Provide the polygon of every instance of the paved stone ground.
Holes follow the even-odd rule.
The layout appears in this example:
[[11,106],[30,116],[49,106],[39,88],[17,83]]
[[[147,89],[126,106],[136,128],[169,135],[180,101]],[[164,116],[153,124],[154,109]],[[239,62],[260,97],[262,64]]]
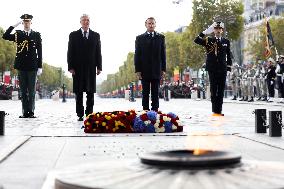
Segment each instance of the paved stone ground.
[[[60,101],[44,100],[40,100],[36,102],[36,114],[39,118],[31,119],[19,119],[21,105],[20,101],[0,101],[0,110],[3,110],[10,114],[5,117],[6,121],[5,136],[0,137],[0,184],[6,189],[16,189],[20,188],[37,189],[42,187],[48,173],[53,170],[74,165],[78,165],[87,162],[99,163],[106,160],[108,161],[133,160],[138,159],[139,155],[146,152],[169,149],[200,148],[221,149],[237,151],[242,154],[242,158],[246,160],[258,160],[283,162],[284,156],[284,137],[271,138],[266,134],[254,134],[254,117],[253,110],[259,108],[265,108],[268,110],[284,110],[284,106],[276,103],[244,103],[225,100],[224,109],[225,117],[211,117],[211,103],[206,100],[199,101],[187,99],[173,99],[168,102],[160,100],[160,109],[164,112],[172,111],[179,115],[185,126],[184,133],[162,134],[85,134],[81,128],[83,122],[78,122],[75,112],[75,101],[69,98],[65,104]],[[135,102],[129,102],[123,99],[105,99],[95,98],[95,102],[94,111],[109,111],[118,110],[141,109],[141,98]]]

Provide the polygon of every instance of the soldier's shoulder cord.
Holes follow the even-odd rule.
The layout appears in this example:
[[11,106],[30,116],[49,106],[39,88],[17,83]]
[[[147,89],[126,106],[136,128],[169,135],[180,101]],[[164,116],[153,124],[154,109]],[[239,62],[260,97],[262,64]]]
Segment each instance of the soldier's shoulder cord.
[[18,36],[21,31],[22,30],[16,30],[14,36],[15,34],[15,43],[18,43]]
[[207,36],[205,39],[205,42],[207,50],[207,54],[208,54],[214,51],[217,46],[217,44],[216,43],[212,44],[209,43],[209,41],[211,38]]
[[207,46],[208,42],[208,37],[209,36],[205,37],[205,43]]

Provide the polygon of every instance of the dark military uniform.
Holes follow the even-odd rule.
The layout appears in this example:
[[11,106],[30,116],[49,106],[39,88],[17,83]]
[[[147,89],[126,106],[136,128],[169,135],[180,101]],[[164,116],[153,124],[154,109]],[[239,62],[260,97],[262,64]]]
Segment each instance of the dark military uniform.
[[221,39],[217,39],[214,37],[205,37],[205,34],[201,33],[195,38],[194,42],[205,47],[207,52],[206,67],[205,67],[208,72],[210,84],[211,99],[212,105],[212,112],[214,113],[221,114],[223,101],[224,92],[226,77],[227,70],[230,71],[230,67],[227,67],[232,65],[232,62],[230,54],[230,42],[228,39],[221,37]]
[[[3,39],[15,42],[17,46],[16,52],[16,56],[14,64],[14,68],[18,70],[20,88],[21,92],[22,108],[23,113],[23,117],[34,117],[35,101],[35,95],[36,77],[38,68],[42,68],[42,48],[41,37],[40,33],[32,30],[28,33],[24,31],[18,30],[13,34],[10,34],[14,28],[13,26],[10,26],[3,35]],[[20,18],[25,19],[31,19],[33,16],[25,14]]]
[[274,98],[275,94],[275,87],[276,71],[275,73],[276,67],[274,65],[270,65],[268,66],[267,77],[267,83],[269,96],[270,98]]

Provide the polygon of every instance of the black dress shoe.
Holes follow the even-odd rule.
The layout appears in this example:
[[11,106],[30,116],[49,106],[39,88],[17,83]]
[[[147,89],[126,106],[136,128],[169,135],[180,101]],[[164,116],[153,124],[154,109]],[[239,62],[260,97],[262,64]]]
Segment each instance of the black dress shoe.
[[36,118],[36,115],[35,117],[33,112],[30,112],[29,114],[29,118]]
[[24,114],[20,116],[18,117],[20,118],[29,118],[29,115],[28,114]]
[[83,121],[84,120],[83,117],[79,117],[78,120],[79,121]]

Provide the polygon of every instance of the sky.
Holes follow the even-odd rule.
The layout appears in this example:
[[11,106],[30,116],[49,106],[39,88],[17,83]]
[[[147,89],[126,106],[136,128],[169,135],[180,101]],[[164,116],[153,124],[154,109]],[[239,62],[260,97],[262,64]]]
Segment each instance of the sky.
[[[67,49],[68,39],[70,32],[77,30],[81,27],[80,22],[80,16],[87,13],[90,17],[90,29],[100,33],[101,39],[103,64],[103,70],[101,75],[97,77],[98,83],[106,79],[107,75],[117,72],[119,68],[126,59],[128,52],[134,52],[135,48],[135,40],[136,36],[146,31],[144,23],[148,17],[154,17],[156,20],[156,31],[161,32],[173,31],[182,26],[186,26],[190,23],[192,14],[192,4],[191,0],[183,0],[178,4],[173,3],[173,0],[80,0],[65,0],[67,1],[53,0],[46,1],[40,0],[15,0],[11,1],[5,1],[1,2],[0,20],[0,26],[5,30],[11,25],[13,25],[20,21],[20,16],[25,13],[33,15],[32,25],[32,29],[41,33],[43,48],[43,61],[51,65],[61,67],[67,72]],[[23,29],[22,24],[15,29]]]

